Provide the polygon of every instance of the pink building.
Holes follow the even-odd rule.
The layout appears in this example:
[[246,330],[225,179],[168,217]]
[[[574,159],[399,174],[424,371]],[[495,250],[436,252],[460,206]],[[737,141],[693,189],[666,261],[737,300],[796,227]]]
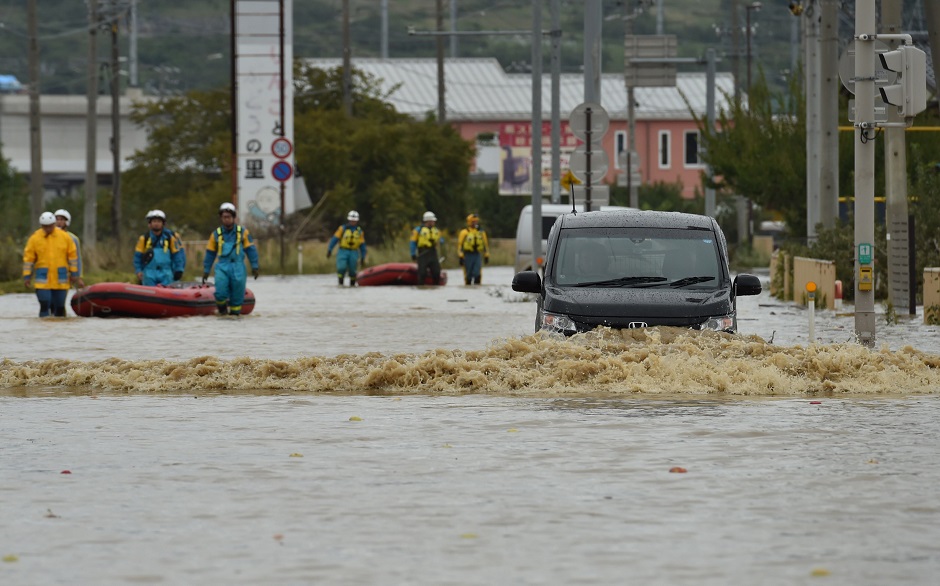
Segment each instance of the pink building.
[[[506,73],[495,59],[445,59],[445,82],[446,118],[465,139],[477,142],[478,150],[474,173],[499,176],[501,188],[511,192],[514,184],[519,195],[531,192],[524,181],[531,180],[531,123],[532,117],[531,76]],[[706,74],[702,73],[678,73],[675,87],[635,88],[635,147],[639,161],[639,180],[644,184],[657,182],[682,183],[684,196],[691,198],[697,191],[702,192],[702,173],[705,168],[698,155],[699,131],[692,113],[704,119],[706,108]],[[388,99],[399,111],[421,118],[437,112],[437,65],[435,59],[353,59],[353,66],[375,77],[386,91],[399,87]],[[601,143],[610,160],[606,183],[626,185],[627,116],[625,83],[622,74],[604,74],[601,83],[601,104],[610,116],[610,126]],[[560,77],[559,111],[562,122],[562,174],[567,168],[567,155],[579,142],[566,127],[569,113],[583,101],[583,75],[565,74]],[[542,112],[543,194],[550,194],[546,180],[546,167],[550,170],[551,77],[544,75],[542,92]],[[715,81],[716,112],[729,108],[727,96],[733,95],[733,79],[730,73],[718,73]],[[325,68],[340,67],[338,59],[312,59],[310,65]],[[511,165],[504,164],[511,157]]]

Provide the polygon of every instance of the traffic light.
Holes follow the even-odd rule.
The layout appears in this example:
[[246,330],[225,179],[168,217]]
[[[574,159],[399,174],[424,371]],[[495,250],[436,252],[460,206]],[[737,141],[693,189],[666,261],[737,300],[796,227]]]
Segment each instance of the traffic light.
[[898,107],[898,114],[905,118],[910,118],[926,109],[926,55],[924,51],[909,45],[902,45],[895,50],[879,54],[882,68],[898,73],[898,79],[896,84],[879,88],[882,99],[885,103]]

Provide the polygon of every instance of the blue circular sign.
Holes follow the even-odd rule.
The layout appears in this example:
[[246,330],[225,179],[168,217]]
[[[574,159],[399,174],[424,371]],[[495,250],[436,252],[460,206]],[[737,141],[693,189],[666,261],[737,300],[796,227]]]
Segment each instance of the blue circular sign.
[[275,179],[280,182],[285,182],[292,177],[293,171],[291,164],[285,161],[277,161],[272,167],[272,174]]

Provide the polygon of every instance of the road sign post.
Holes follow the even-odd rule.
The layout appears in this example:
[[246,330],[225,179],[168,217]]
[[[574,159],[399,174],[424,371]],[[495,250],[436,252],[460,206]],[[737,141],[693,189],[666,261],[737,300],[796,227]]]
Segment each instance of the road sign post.
[[600,104],[585,102],[576,107],[569,116],[569,125],[574,135],[584,141],[583,145],[579,146],[571,156],[570,164],[571,172],[585,183],[584,189],[585,197],[585,211],[591,211],[591,184],[600,183],[606,174],[608,165],[608,157],[606,152],[595,143],[599,143],[609,128],[610,121],[609,114]]

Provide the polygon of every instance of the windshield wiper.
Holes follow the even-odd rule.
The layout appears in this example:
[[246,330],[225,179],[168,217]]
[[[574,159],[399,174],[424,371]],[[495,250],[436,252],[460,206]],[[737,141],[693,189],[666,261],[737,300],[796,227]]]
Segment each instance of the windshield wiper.
[[604,287],[619,287],[647,283],[656,283],[666,281],[666,277],[652,276],[634,276],[632,277],[623,277],[612,279],[583,283],[578,283],[573,286],[580,287],[597,286]]
[[677,280],[670,283],[669,282],[669,286],[675,288],[680,288],[699,283],[710,281],[716,278],[712,276],[697,276],[695,277],[688,277]]

